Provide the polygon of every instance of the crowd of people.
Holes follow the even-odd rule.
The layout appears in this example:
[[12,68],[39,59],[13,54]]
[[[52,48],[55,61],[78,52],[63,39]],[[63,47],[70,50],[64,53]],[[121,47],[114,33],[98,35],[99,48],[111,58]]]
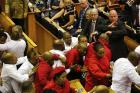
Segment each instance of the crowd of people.
[[[123,18],[130,23],[133,27],[138,28],[140,25],[132,24],[135,19],[130,21],[126,19],[127,15],[121,15],[126,9],[122,11],[121,12],[116,10],[108,7],[108,14],[107,19],[103,17],[101,12],[98,8],[97,2],[93,2],[89,0],[78,0],[74,2],[74,0],[39,0],[46,3],[53,10],[46,10],[42,12],[44,18],[46,11],[52,12],[49,14],[50,20],[50,24],[53,22],[57,22],[66,32],[63,33],[63,37],[54,41],[53,46],[51,50],[45,51],[41,54],[35,49],[28,49],[28,44],[26,40],[22,35],[23,30],[21,28],[25,26],[16,25],[11,28],[11,32],[9,33],[6,32],[3,27],[0,27],[0,70],[1,74],[0,79],[0,93],[49,93],[78,93],[80,91],[71,86],[70,81],[72,80],[79,79],[81,84],[88,93],[140,93],[133,90],[134,86],[140,86],[140,66],[139,62],[140,58],[140,46],[136,47],[133,51],[130,51],[128,45],[127,47],[124,41],[124,37],[130,34],[124,23]],[[79,15],[74,7],[77,3],[80,4],[80,10]],[[131,7],[128,3],[128,6],[126,1],[122,3],[125,4],[125,8]],[[139,5],[139,1],[136,2],[134,4]],[[132,34],[138,34],[136,33],[131,33]]]

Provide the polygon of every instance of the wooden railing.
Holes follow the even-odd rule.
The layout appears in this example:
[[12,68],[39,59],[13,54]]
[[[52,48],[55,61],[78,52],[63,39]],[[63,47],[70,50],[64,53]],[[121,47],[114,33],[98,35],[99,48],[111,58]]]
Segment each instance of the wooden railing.
[[28,13],[28,34],[31,39],[39,46],[37,47],[39,52],[42,53],[51,49],[52,49],[54,40],[55,40],[58,38],[52,34],[49,30],[44,27],[38,22],[36,21],[35,16],[35,12],[30,12],[32,13]]
[[[6,15],[6,14],[2,12],[0,15],[0,24],[4,27],[6,31],[10,31],[10,28],[16,24]],[[23,35],[27,41],[28,42],[29,48],[34,48],[38,46],[27,36],[24,32],[22,33]]]

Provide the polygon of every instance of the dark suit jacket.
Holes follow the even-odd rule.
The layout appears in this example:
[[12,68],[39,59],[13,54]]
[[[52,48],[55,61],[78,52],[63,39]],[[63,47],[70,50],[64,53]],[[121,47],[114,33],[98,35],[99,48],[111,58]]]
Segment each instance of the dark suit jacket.
[[120,21],[118,21],[116,25],[116,27],[112,28],[107,27],[108,24],[109,26],[110,22],[107,23],[106,28],[105,30],[108,31],[112,31],[112,33],[109,37],[109,42],[112,54],[112,61],[114,61],[121,57],[127,57],[128,53],[128,51],[127,47],[124,42],[124,36],[127,35],[127,31],[126,31],[124,23]]
[[[100,36],[100,34],[105,32],[104,28],[105,28],[106,21],[101,17],[99,16],[97,20],[96,19],[95,30],[96,31],[99,33]],[[92,20],[87,20],[89,21],[85,21],[84,25],[83,30],[81,33],[81,34],[86,36],[89,41],[89,38],[91,31]]]

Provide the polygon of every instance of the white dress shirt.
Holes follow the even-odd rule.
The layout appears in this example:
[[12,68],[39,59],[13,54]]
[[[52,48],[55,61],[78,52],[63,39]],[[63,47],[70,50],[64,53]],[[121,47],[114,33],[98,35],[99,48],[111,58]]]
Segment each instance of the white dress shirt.
[[68,45],[64,42],[65,49],[64,52],[65,53],[71,49],[78,44],[78,39],[79,38],[75,37],[70,38],[72,39],[72,41],[70,45]]
[[8,50],[8,51],[14,53],[19,59],[19,57],[23,57],[24,55],[25,48],[26,46],[26,42],[22,39],[16,41],[14,40],[9,40],[11,41],[4,43],[6,44],[0,44],[0,49],[1,51]]
[[[0,91],[2,91],[2,93],[11,93],[12,89],[15,93],[22,93],[21,87],[15,87],[19,85],[17,84],[23,83],[23,82],[28,80],[29,79],[29,75],[27,74],[21,74],[18,72],[15,64],[4,64],[3,62],[3,66],[1,74],[2,79],[3,83],[3,86],[0,86]],[[15,81],[18,82],[20,83],[15,83]]]
[[[62,60],[55,60],[53,65],[52,66],[53,69],[57,67],[65,67],[65,65],[60,61]],[[61,56],[61,57],[65,57],[64,53],[63,52],[63,51],[53,49],[49,51],[53,54],[57,54]]]
[[27,57],[27,56],[23,57],[18,58],[17,64],[23,63],[18,70],[19,73],[22,74],[30,74],[34,66],[30,63]]
[[117,60],[116,61],[114,64],[113,70],[112,83],[111,87],[115,92],[116,93],[130,93],[131,91],[131,86],[132,82],[137,83],[135,84],[140,85],[140,77],[136,71],[135,68],[131,62],[126,58],[121,58]]

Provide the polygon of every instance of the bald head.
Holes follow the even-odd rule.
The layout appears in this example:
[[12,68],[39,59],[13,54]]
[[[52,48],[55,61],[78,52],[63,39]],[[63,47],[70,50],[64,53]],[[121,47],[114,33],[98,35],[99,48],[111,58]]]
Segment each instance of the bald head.
[[128,54],[128,58],[131,63],[135,66],[137,66],[139,62],[140,58],[140,55],[137,53],[133,51],[132,51]]
[[87,44],[85,43],[78,43],[77,49],[78,49],[81,55],[85,55],[86,53],[87,48]]
[[116,10],[111,10],[109,13],[109,18],[111,22],[116,22],[118,19],[118,15]]
[[95,93],[109,93],[109,91],[108,87],[107,87],[103,85],[100,85],[95,88]]
[[88,0],[80,0],[81,8],[86,8],[88,5]]

